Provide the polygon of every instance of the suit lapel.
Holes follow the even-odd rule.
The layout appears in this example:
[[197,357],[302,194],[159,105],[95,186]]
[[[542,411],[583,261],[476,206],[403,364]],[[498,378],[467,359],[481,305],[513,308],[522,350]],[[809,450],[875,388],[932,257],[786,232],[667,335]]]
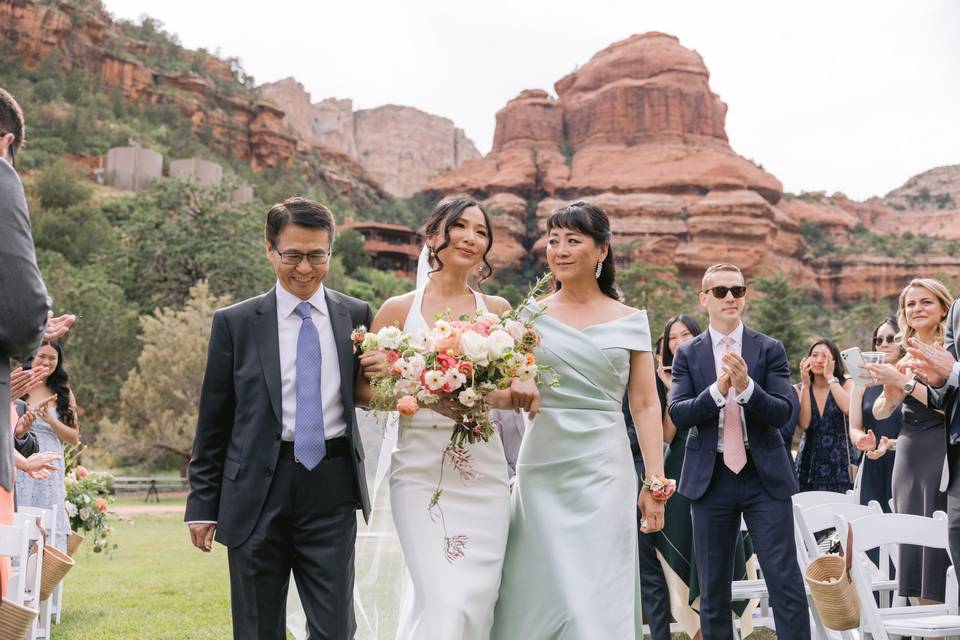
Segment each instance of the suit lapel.
[[268,391],[269,398],[278,424],[282,424],[281,381],[279,350],[279,341],[277,319],[276,294],[275,289],[271,289],[262,299],[254,319],[256,342],[262,370]]
[[328,289],[325,289],[325,297],[338,354],[338,359],[341,376],[341,399],[345,409],[345,418],[352,421],[353,397],[353,349],[350,337],[352,330],[349,313],[346,306],[342,304],[335,294]]
[[703,363],[708,366],[701,365],[701,366],[694,368],[695,376],[700,378],[696,380],[698,391],[708,387],[716,381],[716,365],[712,341],[708,330],[701,334],[699,343],[695,345],[694,350],[696,362]]
[[743,336],[743,343],[741,351],[741,355],[748,366],[748,374],[755,382],[758,380],[761,345],[760,334],[744,325]]

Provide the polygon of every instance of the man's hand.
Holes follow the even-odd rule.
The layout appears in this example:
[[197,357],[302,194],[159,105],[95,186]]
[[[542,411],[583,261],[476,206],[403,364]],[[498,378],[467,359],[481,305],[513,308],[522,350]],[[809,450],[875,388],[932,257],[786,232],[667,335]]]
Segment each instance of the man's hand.
[[915,359],[918,373],[925,378],[930,385],[937,388],[941,387],[945,384],[951,373],[956,360],[951,352],[945,349],[940,345],[928,345],[914,338],[909,339],[908,353]]
[[58,339],[67,333],[70,328],[76,321],[76,316],[69,314],[65,314],[54,318],[51,310],[48,314],[48,322],[43,335],[43,340],[48,341],[53,341]]
[[44,365],[38,365],[30,369],[25,370],[23,367],[19,367],[10,372],[10,398],[15,399],[20,398],[39,386],[45,382],[47,370]]
[[665,503],[661,501],[656,500],[648,489],[643,488],[639,496],[637,504],[641,514],[641,531],[644,533],[652,533],[662,530],[664,523],[664,515]]
[[726,397],[729,391],[731,383],[729,374],[724,366],[722,368],[717,380],[717,385],[719,393],[723,396]]
[[733,352],[729,352],[723,355],[723,367],[730,377],[730,382],[738,394],[745,391],[750,381],[747,364],[741,356]]
[[216,528],[216,523],[190,523],[188,526],[193,545],[204,552],[210,552],[212,548],[212,544]]
[[62,458],[59,454],[48,452],[40,452],[32,455],[22,464],[21,469],[28,474],[35,480],[41,480],[50,478],[51,472],[56,470],[60,467],[54,463]]

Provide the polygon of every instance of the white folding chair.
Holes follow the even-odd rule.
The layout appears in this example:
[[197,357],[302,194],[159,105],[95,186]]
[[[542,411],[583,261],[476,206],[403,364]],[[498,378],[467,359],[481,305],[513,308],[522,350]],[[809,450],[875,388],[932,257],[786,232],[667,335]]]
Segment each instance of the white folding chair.
[[[21,566],[25,564],[29,549],[29,536],[27,531],[24,527],[15,525],[0,525],[0,556],[6,556],[14,560],[18,560]],[[5,598],[18,605],[25,606],[26,599],[24,589],[24,581],[14,574],[10,576],[5,591]]]
[[805,509],[822,504],[830,504],[843,503],[856,504],[855,497],[852,491],[844,493],[825,491],[808,491],[795,494],[791,498],[793,505]]
[[[17,581],[17,588],[22,589],[24,600],[21,604],[39,610],[40,606],[39,599],[41,580],[41,572],[44,554],[43,539],[41,532],[42,524],[37,516],[18,512],[14,514],[14,525],[23,529],[27,544],[27,551],[14,569],[11,578],[11,582]],[[31,553],[34,549],[36,553]]]
[[[57,532],[56,507],[49,509],[22,506],[18,508],[18,513],[39,517],[46,536],[47,544],[53,545]],[[34,624],[34,635],[32,635],[31,640],[49,639],[51,635],[51,628],[53,593],[49,598],[39,603],[39,614]],[[36,572],[40,574],[40,564]],[[39,586],[37,593],[39,598]]]
[[[878,608],[873,596],[873,587],[868,569],[860,560],[851,564],[851,575],[859,600],[861,615],[860,629],[862,638],[869,634],[874,640],[888,640],[889,636],[947,637],[960,635],[960,616],[958,612],[958,594],[952,567],[947,572],[947,584],[953,583],[953,588],[949,588],[945,604],[901,607]],[[840,514],[835,520],[838,531],[845,532],[849,526],[852,533],[852,548],[845,548],[845,553],[852,554],[855,560],[871,549],[897,544],[907,544],[944,549],[949,553],[948,533],[945,513],[936,512],[933,518],[903,514],[881,514],[868,516],[849,521]],[[846,547],[846,536],[841,533],[841,544]]]

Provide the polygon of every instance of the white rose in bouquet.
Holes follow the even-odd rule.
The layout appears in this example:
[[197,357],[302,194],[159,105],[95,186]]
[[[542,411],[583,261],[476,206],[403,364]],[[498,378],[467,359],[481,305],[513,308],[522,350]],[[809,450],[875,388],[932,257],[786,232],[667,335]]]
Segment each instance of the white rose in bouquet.
[[92,514],[91,510],[87,507],[83,507],[79,509],[79,513],[81,520],[85,521],[89,519]]
[[364,336],[360,346],[361,350],[365,352],[378,349],[377,336],[378,335],[368,332],[364,334]]
[[416,380],[408,379],[402,379],[397,382],[395,389],[398,395],[402,396],[405,395],[415,395],[420,389],[420,385]]
[[459,402],[465,407],[472,408],[479,399],[479,396],[473,388],[468,388],[459,393],[457,397]]
[[377,333],[376,338],[379,348],[388,349],[397,349],[401,343],[403,335],[400,329],[395,326],[389,326],[383,328]]
[[476,365],[483,366],[489,365],[489,360],[487,342],[489,340],[477,332],[469,330],[462,333],[460,340],[460,348],[465,357]]
[[77,506],[73,503],[69,501],[65,503],[65,509],[68,515],[71,519],[77,515]]
[[487,339],[487,349],[490,360],[497,360],[504,356],[504,354],[514,348],[515,342],[513,338],[505,331],[497,329],[491,332]]
[[425,367],[425,361],[422,355],[418,353],[405,359],[407,369],[404,377],[411,380],[419,380],[420,375]]

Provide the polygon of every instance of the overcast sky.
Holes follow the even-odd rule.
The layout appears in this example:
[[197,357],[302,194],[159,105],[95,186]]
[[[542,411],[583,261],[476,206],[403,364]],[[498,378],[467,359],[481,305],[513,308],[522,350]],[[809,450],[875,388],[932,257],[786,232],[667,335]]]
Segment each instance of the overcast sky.
[[113,16],[137,20],[144,13],[158,19],[188,47],[220,51],[223,56],[237,56],[259,84],[293,75],[318,100],[328,97],[352,98],[355,110],[390,103],[412,106],[453,119],[485,154],[492,143],[495,112],[524,88],[543,88],[554,94],[553,83],[609,44],[635,33],[661,31],[678,36],[682,45],[699,51],[711,74],[710,87],[728,104],[727,133],[735,151],[762,164],[792,191],[840,191],[859,199],[887,193],[915,174],[939,165],[960,163],[960,2],[949,0],[893,0],[696,1],[594,0],[578,3],[537,0],[436,1],[426,0],[339,1],[105,0]]

